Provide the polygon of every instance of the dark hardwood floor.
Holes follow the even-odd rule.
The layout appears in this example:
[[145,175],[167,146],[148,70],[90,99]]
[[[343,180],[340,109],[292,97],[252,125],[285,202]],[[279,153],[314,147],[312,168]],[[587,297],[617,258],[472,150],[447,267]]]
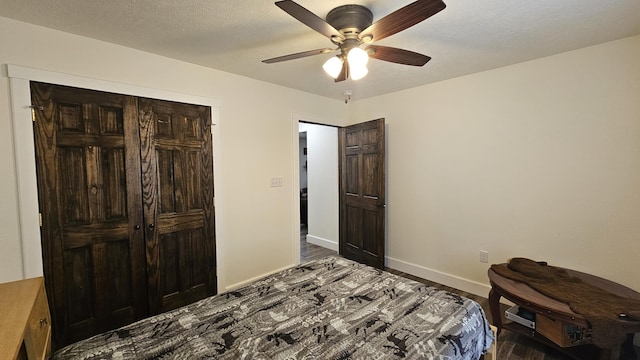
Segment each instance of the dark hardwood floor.
[[[566,356],[554,349],[548,347],[526,337],[505,330],[498,336],[498,349],[496,358],[499,360],[572,360],[572,358]],[[488,299],[421,278],[402,272],[393,269],[387,268],[385,270],[394,274],[401,276],[438,288],[444,289],[451,292],[460,294],[477,302],[481,305],[487,317],[491,317],[489,309]],[[312,244],[306,242],[306,227],[301,227],[301,263],[331,255],[338,255],[337,252]],[[636,359],[637,357],[632,354],[628,354],[620,359]],[[501,312],[503,321],[505,321],[503,313],[507,308],[506,304],[502,306]]]
[[301,257],[301,262],[306,262],[312,260],[322,258],[331,255],[337,255],[337,252],[314,244],[307,243],[306,238],[306,229],[301,229],[301,241],[300,245]]

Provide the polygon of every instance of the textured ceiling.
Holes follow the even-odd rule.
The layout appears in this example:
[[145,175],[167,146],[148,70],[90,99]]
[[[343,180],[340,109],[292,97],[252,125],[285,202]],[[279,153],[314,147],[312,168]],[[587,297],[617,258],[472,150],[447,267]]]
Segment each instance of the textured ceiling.
[[[352,99],[361,99],[555,54],[630,36],[640,34],[640,0],[483,0],[444,0],[448,7],[434,16],[404,31],[375,43],[410,50],[431,56],[432,60],[423,67],[405,66],[371,59],[369,66],[369,75],[362,80],[334,83],[320,67],[332,54],[321,55],[274,64],[263,64],[261,60],[287,54],[332,46],[329,40],[302,24],[274,5],[274,1],[258,0],[58,0],[0,0],[0,16],[14,19],[129,47],[341,100],[345,91],[353,91]],[[371,0],[326,0],[322,1],[296,0],[299,4],[323,18],[332,8],[349,3],[364,5],[373,11],[374,21],[413,1]]]

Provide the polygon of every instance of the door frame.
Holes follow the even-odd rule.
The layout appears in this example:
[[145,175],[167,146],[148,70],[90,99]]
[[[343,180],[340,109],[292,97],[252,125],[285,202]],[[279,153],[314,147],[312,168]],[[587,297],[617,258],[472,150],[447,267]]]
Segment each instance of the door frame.
[[[43,276],[43,271],[38,198],[33,128],[31,118],[31,108],[30,81],[36,81],[108,92],[201,105],[211,107],[214,166],[212,170],[214,174],[215,203],[219,209],[223,201],[224,191],[218,187],[222,185],[220,171],[214,171],[221,168],[220,117],[220,108],[221,104],[218,100],[211,98],[103,80],[8,64],[7,69],[10,85],[14,150],[20,227],[20,242],[22,246],[22,278]],[[223,241],[217,241],[216,257],[218,273],[218,289],[225,289],[224,259],[219,255],[224,253]],[[222,212],[216,212],[215,221],[216,238],[220,240],[223,230]]]
[[[300,198],[299,191],[300,187],[299,150],[299,123],[302,122],[331,127],[340,128],[346,126],[317,115],[297,113],[293,112],[291,118],[291,126],[292,146],[291,150],[292,156],[292,167],[291,184],[292,188],[291,195],[292,210],[291,237],[293,242],[292,247],[292,254],[294,261],[294,265],[300,264]],[[335,210],[337,215],[339,212],[339,205]]]
[[[338,252],[339,248],[339,210],[339,183],[339,147],[338,142],[340,126],[313,123],[306,121],[299,121],[299,129],[306,129],[308,140],[307,146],[309,153],[307,157],[310,166],[306,169],[298,168],[300,173],[307,172],[308,199],[307,204],[309,216],[308,232],[306,238],[307,243],[318,245],[330,250]],[[318,142],[318,136],[322,136],[322,143]],[[319,208],[325,209],[318,213]],[[299,178],[303,178],[302,174]]]

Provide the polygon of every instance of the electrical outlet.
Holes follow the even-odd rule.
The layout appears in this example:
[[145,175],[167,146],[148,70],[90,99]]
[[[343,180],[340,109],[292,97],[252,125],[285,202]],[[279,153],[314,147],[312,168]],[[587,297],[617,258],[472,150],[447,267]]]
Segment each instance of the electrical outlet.
[[480,262],[487,263],[488,263],[488,259],[489,255],[488,251],[485,251],[481,250],[480,253]]
[[271,178],[270,182],[270,186],[273,187],[282,187],[283,185],[283,181],[282,177],[273,177],[275,178]]

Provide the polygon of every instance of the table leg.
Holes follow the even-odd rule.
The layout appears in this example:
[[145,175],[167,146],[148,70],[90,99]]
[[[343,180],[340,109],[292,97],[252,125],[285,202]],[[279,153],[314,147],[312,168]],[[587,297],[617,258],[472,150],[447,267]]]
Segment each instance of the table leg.
[[610,354],[610,359],[613,360],[619,360],[621,352],[620,349],[621,351],[620,347],[616,347],[616,348],[611,349]]
[[630,333],[632,334],[627,334],[627,338],[624,343],[620,346],[612,349],[602,349],[600,353],[600,360],[619,360],[623,355],[623,359],[636,359],[637,357],[634,347],[633,342],[634,333]]
[[613,349],[601,349],[600,354],[599,360],[619,360],[620,354],[620,350],[616,351]]
[[488,301],[489,301],[490,310],[493,324],[497,329],[497,335],[501,334],[500,333],[502,328],[502,324],[500,312],[500,305],[499,301],[502,296],[492,287],[489,293]]

